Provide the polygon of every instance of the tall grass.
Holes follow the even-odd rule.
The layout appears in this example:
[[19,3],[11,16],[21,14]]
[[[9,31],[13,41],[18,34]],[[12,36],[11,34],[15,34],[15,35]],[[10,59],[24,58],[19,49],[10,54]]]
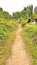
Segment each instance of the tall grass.
[[14,21],[16,20],[6,20],[1,18],[0,21],[0,65],[5,65],[7,59],[7,57],[8,59],[11,54],[11,46],[13,43],[15,36],[15,29],[16,31],[18,27],[16,22]]
[[23,36],[24,41],[30,50],[31,53],[34,60],[33,65],[37,65],[37,24],[33,25],[29,24],[26,24],[24,28],[23,26],[22,34],[22,38]]

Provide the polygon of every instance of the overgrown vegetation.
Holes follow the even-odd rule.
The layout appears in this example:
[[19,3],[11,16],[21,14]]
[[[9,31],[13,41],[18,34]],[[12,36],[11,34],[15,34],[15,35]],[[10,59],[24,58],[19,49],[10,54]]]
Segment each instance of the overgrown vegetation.
[[[33,8],[31,7],[31,10],[29,10],[30,8],[28,7],[23,10],[24,15],[23,18],[21,19],[21,22],[23,26],[23,30],[22,30],[22,36],[25,43],[26,43],[27,46],[30,49],[30,52],[31,52],[33,59],[34,60],[33,65],[37,65],[37,7],[34,8],[34,15],[32,11],[33,11]],[[36,20],[34,24],[34,21],[30,21],[28,22],[29,19],[35,19]],[[32,12],[31,14],[29,13]],[[28,10],[26,11],[26,10]],[[26,13],[26,15],[25,14]],[[26,15],[28,15],[26,16]],[[30,11],[30,12],[29,12]],[[28,17],[27,16],[28,16]]]
[[0,8],[0,65],[5,65],[5,63],[6,59],[10,56],[11,52],[10,53],[11,46],[13,43],[13,41],[15,37],[15,32],[13,31],[17,30],[17,26],[18,28],[17,23],[16,21],[20,22],[22,24],[23,28],[22,32],[22,36],[24,40],[24,41],[30,50],[30,51],[32,54],[34,60],[34,64],[32,65],[37,65],[37,20],[35,26],[33,23],[33,25],[30,23],[28,23],[29,18],[30,19],[37,19],[37,7],[35,7],[34,11],[34,15],[33,12],[33,5],[28,5],[30,6],[24,7],[24,9],[20,12],[21,11],[17,12],[15,12],[14,11],[13,16],[9,14],[10,13],[2,10],[4,9]]
[[2,20],[1,18],[0,25],[0,65],[5,65],[5,63],[6,59],[10,56],[11,52],[10,53],[11,46],[13,43],[13,41],[15,37],[15,32],[13,32],[17,29],[17,25],[15,21],[16,20]]
[[12,16],[7,12],[2,10],[4,9],[0,8],[0,65],[5,65],[7,59],[7,57],[8,59],[11,54],[11,50],[10,50],[13,43],[13,41],[15,37],[15,31],[16,31],[18,26],[17,25],[17,24],[13,18],[12,20]]
[[26,24],[24,28],[23,26],[22,35],[23,38],[25,43],[30,50],[31,53],[34,60],[33,65],[37,65],[37,24],[33,25],[29,24]]

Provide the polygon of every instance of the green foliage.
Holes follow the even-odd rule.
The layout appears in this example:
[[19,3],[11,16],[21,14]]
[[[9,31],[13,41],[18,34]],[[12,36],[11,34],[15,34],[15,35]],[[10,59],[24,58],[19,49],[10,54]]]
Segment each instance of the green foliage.
[[26,24],[28,20],[32,18],[33,10],[33,6],[31,5],[32,6],[24,7],[24,8],[21,13],[21,17],[22,17],[21,21],[22,25]]
[[36,13],[37,15],[37,5],[34,9],[34,13]]
[[21,12],[14,12],[13,14],[13,18],[16,19],[20,18],[21,16]]
[[[12,21],[8,22],[4,20],[4,21],[0,19],[0,39],[2,40],[6,40],[8,36],[8,32],[9,34],[10,32],[15,30],[17,26],[16,23],[17,22]],[[10,25],[10,23],[11,23],[11,24]]]
[[0,7],[0,18],[8,19],[12,19],[12,16],[8,13],[10,12],[3,11],[3,8]]
[[27,7],[27,8],[25,12],[25,17],[29,19],[30,17],[31,19],[31,12],[30,8]]
[[22,31],[22,36],[24,40],[24,41],[30,50],[32,54],[32,56],[34,60],[34,61],[33,65],[37,65],[37,24],[33,25],[29,24],[26,24]]
[[9,57],[11,53],[10,49],[11,51],[11,46],[15,37],[15,35],[14,31],[17,30],[18,27],[16,22],[14,21],[16,20],[8,20],[1,18],[0,19],[0,65],[5,65],[7,58],[9,58]]
[[0,12],[3,12],[3,8],[0,7]]
[[37,14],[33,14],[32,17],[32,18],[37,19]]
[[24,8],[21,13],[23,18],[25,18],[30,19],[32,16],[33,10],[33,6],[31,5],[32,6],[24,7]]
[[27,23],[28,19],[22,18],[21,23],[23,25]]
[[8,12],[4,11],[3,13],[3,17],[6,19],[10,19],[11,17],[11,16]]
[[20,12],[14,12],[13,15],[14,20],[15,19],[19,19],[17,18],[21,19],[21,16],[24,21],[24,17],[26,19],[30,19],[32,16],[33,10],[33,6],[31,5],[32,6],[24,7],[24,9]]

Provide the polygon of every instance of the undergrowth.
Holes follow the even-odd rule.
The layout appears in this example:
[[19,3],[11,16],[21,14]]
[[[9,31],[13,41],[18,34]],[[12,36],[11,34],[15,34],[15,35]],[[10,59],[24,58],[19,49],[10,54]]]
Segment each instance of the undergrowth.
[[31,53],[34,60],[33,65],[37,65],[37,24],[34,25],[30,24],[26,24],[23,28],[22,32],[22,36],[25,43],[28,47],[29,48]]
[[0,19],[0,65],[5,65],[7,59],[7,57],[8,59],[11,54],[11,46],[12,46],[16,33],[15,35],[16,32],[14,31],[16,31],[18,27],[16,22],[14,21],[16,20],[10,20]]

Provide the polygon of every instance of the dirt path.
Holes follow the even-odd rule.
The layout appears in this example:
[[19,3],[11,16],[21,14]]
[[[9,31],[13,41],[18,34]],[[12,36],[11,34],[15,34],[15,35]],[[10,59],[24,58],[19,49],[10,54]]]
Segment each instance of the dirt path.
[[11,52],[12,52],[11,56],[7,61],[6,65],[32,65],[32,61],[31,56],[29,56],[27,51],[25,49],[25,43],[24,43],[20,34],[20,32],[22,29],[20,25],[19,24],[19,29],[17,31],[15,41],[14,39],[14,44],[12,46]]

